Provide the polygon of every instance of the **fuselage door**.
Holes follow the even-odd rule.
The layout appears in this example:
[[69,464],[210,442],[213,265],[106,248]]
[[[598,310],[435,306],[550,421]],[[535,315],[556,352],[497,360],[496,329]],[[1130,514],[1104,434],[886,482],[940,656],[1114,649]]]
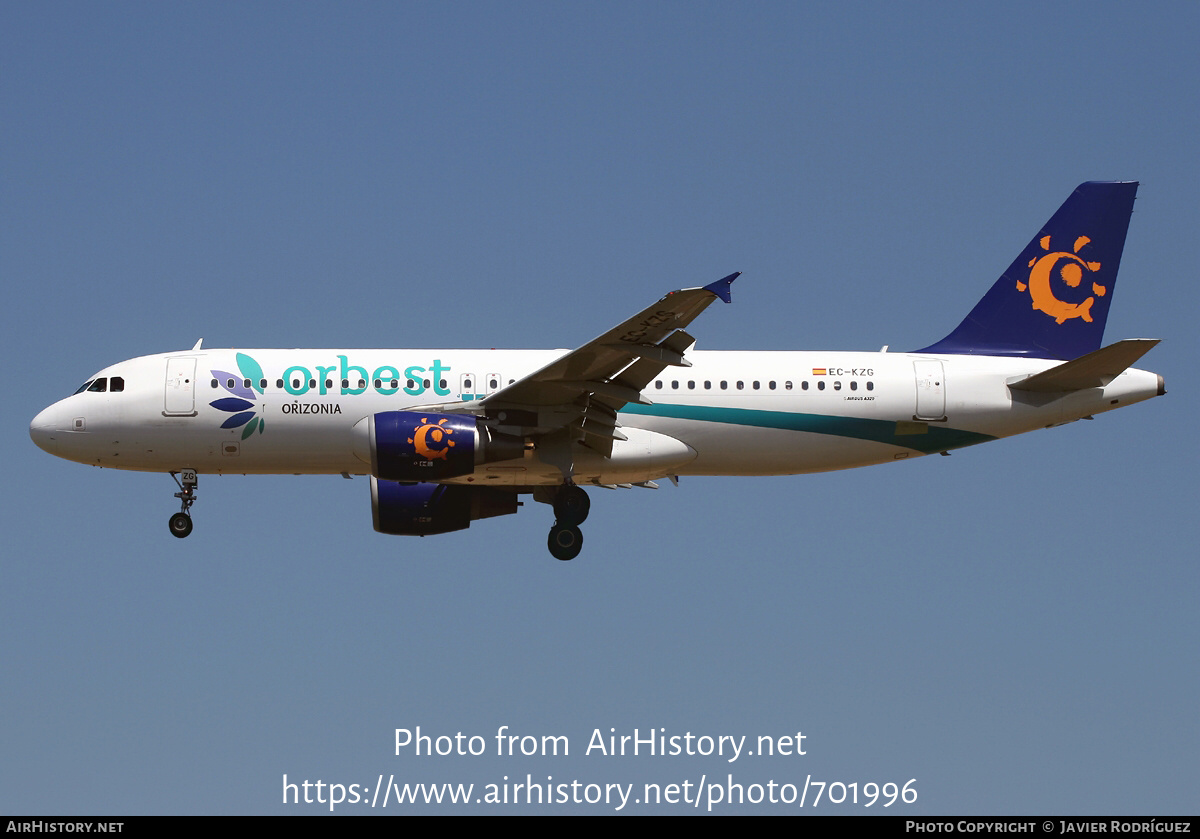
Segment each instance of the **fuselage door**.
[[197,359],[193,357],[176,357],[167,359],[165,389],[164,416],[195,416],[195,372]]
[[928,421],[943,421],[947,419],[945,411],[946,401],[943,365],[941,361],[917,360],[914,364],[916,387],[916,411],[913,419]]
[[460,399],[463,401],[473,401],[476,397],[477,385],[476,378],[473,374],[465,373],[460,375]]

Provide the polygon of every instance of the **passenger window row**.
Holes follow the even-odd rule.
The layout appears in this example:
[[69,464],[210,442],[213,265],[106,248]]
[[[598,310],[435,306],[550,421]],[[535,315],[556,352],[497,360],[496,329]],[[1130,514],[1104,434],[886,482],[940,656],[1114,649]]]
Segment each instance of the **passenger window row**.
[[[389,388],[397,390],[400,386],[400,380],[396,379],[386,380],[375,378],[372,385],[377,389]],[[230,378],[225,381],[225,385],[229,390],[239,386],[248,389],[253,386],[251,379],[239,379]],[[367,380],[359,378],[353,386],[350,379],[340,379],[340,388],[347,389],[354,387],[361,390],[367,388]],[[291,380],[292,389],[300,389],[303,385],[303,380],[297,378]],[[264,391],[268,388],[268,380],[264,378],[258,381],[258,389]],[[406,379],[406,387],[414,390],[417,386],[417,381],[412,379]],[[335,387],[335,380],[326,378],[324,385],[327,390]],[[274,385],[276,389],[283,390],[285,386],[284,379],[277,379]],[[221,386],[220,380],[213,378],[209,384],[215,390]],[[311,389],[317,388],[318,383],[316,379],[310,379],[307,386]],[[426,390],[432,385],[429,379],[425,379],[420,382]],[[441,378],[438,385],[444,389],[448,387],[447,380]]]
[[[91,392],[123,392],[125,385],[123,376],[99,377],[86,382],[74,393]],[[384,380],[374,379],[373,383],[376,390],[388,387],[394,390],[399,388],[399,379]],[[227,388],[232,389],[238,386],[248,389],[252,387],[252,380],[228,378],[225,383]],[[689,390],[697,389],[698,381],[690,380],[683,383],[679,380],[671,380],[670,389],[677,390],[682,386]],[[815,388],[819,391],[826,390],[826,379],[817,379]],[[711,390],[714,386],[713,380],[705,380],[700,384],[704,390]],[[839,391],[844,387],[841,380],[832,380],[832,390]],[[762,390],[762,382],[755,380],[750,382],[751,390]],[[265,391],[269,381],[264,378],[258,381],[258,390]],[[729,380],[720,380],[717,386],[722,390],[729,390]],[[857,391],[860,383],[856,380],[850,380],[848,390]],[[746,388],[746,381],[736,380],[734,386],[738,391]],[[766,384],[767,389],[774,391],[779,387],[776,381],[770,380]],[[411,390],[418,386],[414,379],[406,379],[407,388]],[[794,383],[789,380],[782,383],[782,389],[791,391]],[[356,387],[361,390],[367,387],[366,380],[359,378]],[[284,379],[276,379],[275,388],[284,390]],[[666,386],[663,380],[655,380],[655,388],[661,390]],[[811,383],[806,380],[800,383],[801,390],[808,391]],[[220,387],[221,382],[214,377],[210,382],[213,389]],[[334,388],[334,380],[328,379],[324,381],[326,389]],[[341,379],[342,389],[349,389],[351,380]],[[303,381],[296,379],[292,381],[292,388],[299,389]],[[873,381],[867,381],[864,388],[868,391],[874,391]],[[441,379],[438,385],[444,390],[447,386],[446,379]],[[425,389],[430,388],[430,382],[427,378],[421,382]],[[309,388],[317,388],[316,379],[309,381]],[[488,386],[495,388],[496,384],[493,380]],[[469,381],[465,387],[471,388]],[[514,380],[510,379],[508,383],[513,384]]]
[[[689,380],[682,384],[689,390],[696,390],[698,382],[694,380]],[[816,383],[816,389],[822,391],[826,389],[826,380],[818,379]],[[750,382],[751,389],[756,390],[762,389],[762,382],[756,380]],[[833,380],[832,389],[839,392],[843,385],[841,380]],[[849,383],[849,389],[856,392],[859,388],[859,382],[852,379]],[[703,389],[708,390],[713,389],[713,381],[706,380],[701,383]],[[767,390],[776,390],[778,386],[776,380],[766,382]],[[681,388],[680,380],[671,380],[670,389],[677,390]],[[738,390],[743,390],[746,386],[746,381],[737,380],[734,387]],[[729,380],[721,380],[718,385],[721,390],[729,389]],[[793,381],[783,381],[783,390],[793,390]],[[661,390],[666,386],[663,380],[655,380],[655,388]],[[810,389],[810,382],[806,380],[801,382],[800,388],[806,391]],[[873,381],[867,381],[864,388],[868,391],[873,391],[874,387]]]

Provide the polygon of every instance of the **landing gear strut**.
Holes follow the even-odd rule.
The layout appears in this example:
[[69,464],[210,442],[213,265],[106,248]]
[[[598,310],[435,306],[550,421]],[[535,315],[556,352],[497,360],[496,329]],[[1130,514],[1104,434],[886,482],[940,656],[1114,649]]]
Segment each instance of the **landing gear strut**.
[[558,492],[553,505],[557,520],[551,529],[548,539],[548,547],[552,555],[557,559],[566,561],[574,558],[581,552],[583,537],[578,525],[585,521],[590,511],[590,498],[584,490],[573,484],[565,484]]
[[181,511],[172,515],[169,521],[170,532],[177,538],[185,538],[192,532],[193,524],[190,514],[190,508],[196,499],[197,473],[193,470],[188,469],[178,473],[173,471],[170,474],[180,488],[180,492],[175,493],[174,497],[181,499]]

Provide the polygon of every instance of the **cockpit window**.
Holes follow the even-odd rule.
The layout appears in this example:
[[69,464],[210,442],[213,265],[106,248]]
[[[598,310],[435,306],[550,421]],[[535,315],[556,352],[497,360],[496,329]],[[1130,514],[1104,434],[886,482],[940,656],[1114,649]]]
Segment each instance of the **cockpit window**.
[[89,386],[92,384],[93,380],[88,380],[78,388],[75,392],[75,394],[78,394],[88,390]]
[[102,377],[103,378],[98,378],[92,382],[91,386],[86,389],[90,392],[106,392],[108,380]]
[[125,384],[123,378],[115,376],[110,379],[110,392],[123,392]]

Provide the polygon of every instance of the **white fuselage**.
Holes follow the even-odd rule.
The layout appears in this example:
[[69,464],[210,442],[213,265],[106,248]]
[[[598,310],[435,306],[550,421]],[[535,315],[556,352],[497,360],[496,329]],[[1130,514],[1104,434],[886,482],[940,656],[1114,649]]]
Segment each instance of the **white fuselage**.
[[[937,452],[1072,421],[1161,394],[1160,376],[1130,368],[1104,387],[1053,394],[1013,391],[1007,384],[1061,363],[1051,360],[960,355],[936,356],[900,353],[696,351],[687,355],[692,367],[668,368],[642,392],[649,405],[628,404],[617,417],[624,438],[607,458],[584,446],[575,446],[575,482],[608,484],[644,481],[671,475],[776,475],[850,468]],[[227,350],[189,350],[128,360],[99,371],[91,381],[119,379],[122,389],[84,390],[47,407],[31,423],[31,434],[40,447],[66,459],[105,467],[160,472],[193,469],[200,473],[289,474],[365,473],[371,470],[364,418],[377,413],[481,399],[547,365],[567,351],[427,350]],[[561,469],[543,462],[532,447],[519,459],[479,465],[474,474],[453,481],[499,486],[557,485],[563,481]],[[252,357],[262,370],[257,380],[243,377],[237,354]]]

